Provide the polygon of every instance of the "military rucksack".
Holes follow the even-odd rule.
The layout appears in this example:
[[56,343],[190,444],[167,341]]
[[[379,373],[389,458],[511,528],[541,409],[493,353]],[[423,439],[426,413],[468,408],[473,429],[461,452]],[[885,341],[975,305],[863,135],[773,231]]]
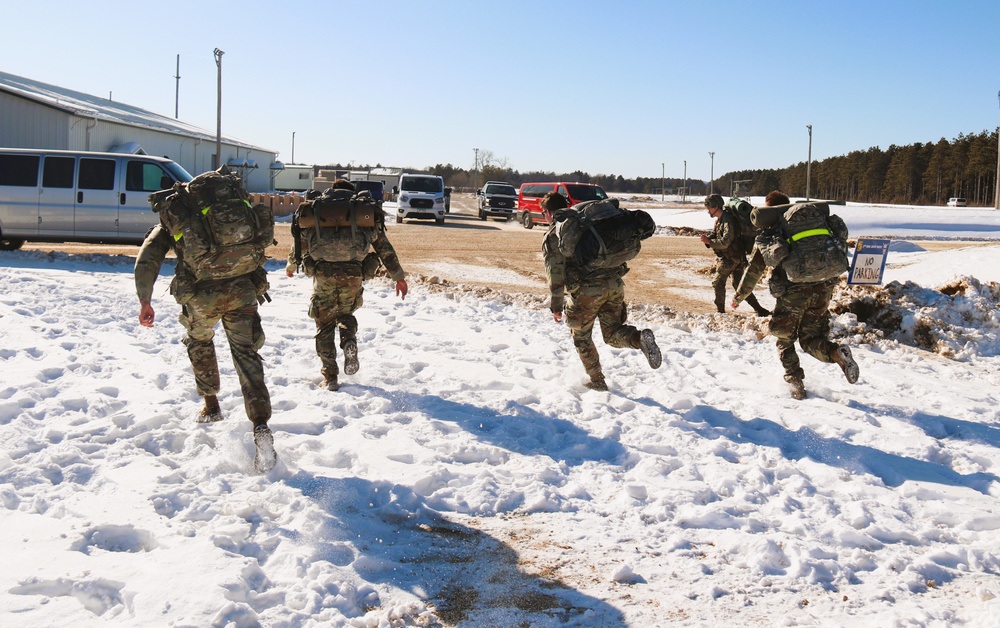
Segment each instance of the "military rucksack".
[[577,266],[585,270],[616,267],[636,257],[641,249],[640,241],[651,236],[655,230],[655,224],[649,214],[640,210],[633,211],[620,209],[616,198],[583,202],[557,212],[555,230],[559,252]]
[[266,248],[274,243],[274,218],[270,208],[262,204],[252,205],[239,177],[223,166],[217,170],[206,172],[185,183],[176,183],[172,188],[152,194],[149,198],[153,211],[159,213],[162,224],[173,238],[185,264],[190,268],[197,280],[225,279],[245,275],[255,271],[264,264]]
[[796,283],[815,283],[835,279],[848,270],[847,247],[848,230],[845,223],[839,216],[830,213],[829,204],[821,202],[805,202],[771,208],[758,208],[754,213],[756,225],[766,230],[758,240],[758,246],[769,266],[781,265],[789,281]]
[[737,197],[732,197],[725,205],[723,209],[731,215],[738,225],[739,229],[737,240],[740,244],[745,254],[750,252],[753,248],[756,235],[756,229],[751,220],[751,214],[753,207],[749,202],[744,199]]
[[[349,261],[363,261],[376,237],[376,223],[384,225],[384,215],[380,205],[367,190],[355,193],[350,190],[329,188],[318,197],[301,203],[294,214],[292,230],[297,245],[300,241],[300,234],[306,238],[309,247],[307,254],[314,261],[344,262]],[[296,259],[301,260],[301,252],[296,251]]]

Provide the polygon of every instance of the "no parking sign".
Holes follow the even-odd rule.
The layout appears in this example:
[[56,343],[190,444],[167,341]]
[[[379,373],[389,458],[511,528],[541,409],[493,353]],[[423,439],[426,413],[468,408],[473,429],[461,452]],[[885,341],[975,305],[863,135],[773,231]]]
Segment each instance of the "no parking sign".
[[862,240],[858,239],[848,278],[848,284],[881,285],[890,240]]

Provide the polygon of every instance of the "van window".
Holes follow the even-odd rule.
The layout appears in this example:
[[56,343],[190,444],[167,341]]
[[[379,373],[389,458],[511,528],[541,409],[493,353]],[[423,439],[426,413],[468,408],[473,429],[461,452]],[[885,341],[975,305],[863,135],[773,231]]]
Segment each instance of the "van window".
[[38,183],[39,155],[0,155],[0,185],[24,187],[36,187]]
[[413,192],[425,192],[430,193],[443,192],[441,179],[434,177],[403,177],[400,184],[400,189]]
[[83,158],[80,160],[79,173],[79,181],[78,185],[79,189],[111,190],[115,189],[115,174],[116,164],[115,160],[101,159]]
[[566,186],[571,198],[578,202],[608,199],[607,195],[602,188],[596,186],[584,185],[573,185],[571,184]]
[[47,156],[44,161],[42,187],[53,188],[72,188],[75,163],[75,159],[71,157]]
[[543,197],[547,192],[552,191],[552,185],[528,185],[521,188],[521,193],[523,197],[539,198]]
[[142,161],[132,160],[127,163],[126,170],[126,191],[154,192],[165,189],[173,184],[173,180],[158,164]]

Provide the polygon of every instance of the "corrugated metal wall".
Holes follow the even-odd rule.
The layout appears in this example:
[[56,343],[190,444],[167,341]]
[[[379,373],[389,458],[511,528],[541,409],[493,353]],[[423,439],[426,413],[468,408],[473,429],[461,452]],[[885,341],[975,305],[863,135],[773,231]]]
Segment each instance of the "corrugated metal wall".
[[0,147],[62,149],[66,148],[68,140],[69,117],[66,113],[25,100],[0,91]]

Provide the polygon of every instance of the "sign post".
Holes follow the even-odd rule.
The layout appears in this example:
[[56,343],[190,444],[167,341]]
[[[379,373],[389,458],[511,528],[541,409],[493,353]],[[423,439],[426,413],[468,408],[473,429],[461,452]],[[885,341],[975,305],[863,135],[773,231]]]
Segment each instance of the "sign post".
[[848,277],[848,284],[855,285],[880,285],[882,281],[890,240],[866,240],[858,239]]

